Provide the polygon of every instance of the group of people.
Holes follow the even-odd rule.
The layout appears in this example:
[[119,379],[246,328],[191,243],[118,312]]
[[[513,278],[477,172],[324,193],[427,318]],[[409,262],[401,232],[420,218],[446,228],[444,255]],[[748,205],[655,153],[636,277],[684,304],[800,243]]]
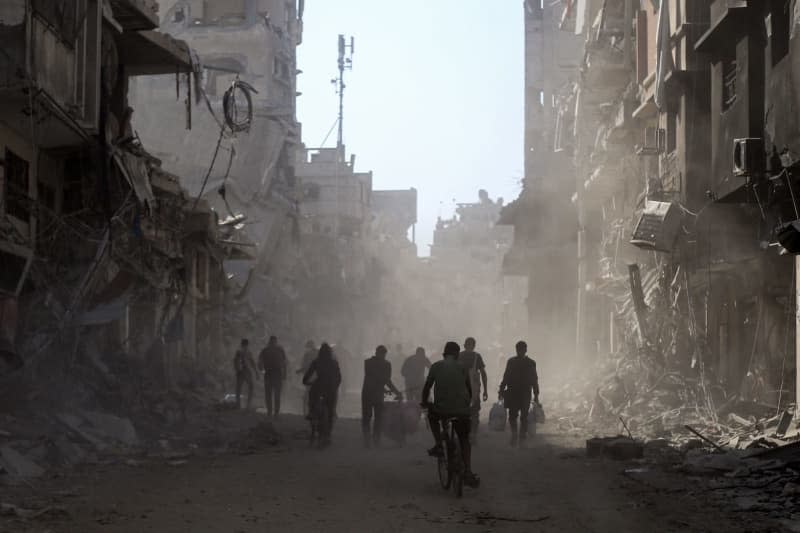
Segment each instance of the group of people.
[[[388,349],[383,345],[377,347],[373,356],[364,361],[364,378],[361,392],[363,441],[365,447],[379,446],[382,432],[385,396],[390,393],[399,401],[406,399],[427,408],[429,424],[435,444],[428,452],[435,456],[443,454],[441,421],[451,418],[462,452],[467,474],[465,480],[469,484],[477,484],[477,478],[471,470],[471,449],[476,442],[481,403],[488,401],[488,378],[483,358],[476,350],[476,340],[472,337],[465,339],[462,350],[457,342],[450,341],[445,344],[442,360],[431,363],[422,347],[402,363],[401,372],[405,385],[405,395],[393,384],[391,363],[387,359]],[[516,345],[516,355],[508,359],[497,396],[508,411],[512,446],[516,447],[525,442],[528,431],[528,416],[532,401],[539,404],[539,387],[536,362],[527,355],[527,344],[520,340]],[[248,409],[252,398],[253,376],[264,379],[267,413],[272,416],[279,414],[281,389],[287,375],[287,361],[285,352],[273,335],[259,355],[257,365],[250,352],[248,340],[243,339],[234,359],[237,382],[237,403],[241,406],[242,386],[248,387]],[[324,401],[329,418],[327,427],[332,428],[342,377],[341,371],[331,346],[324,342],[318,349],[309,340],[302,364],[303,384],[309,387],[308,399],[309,413],[313,412]],[[433,402],[429,400],[433,390]]]
[[287,378],[288,362],[285,351],[279,343],[276,336],[270,336],[267,345],[260,351],[257,364],[249,348],[249,339],[242,339],[239,348],[235,354],[233,363],[236,379],[236,401],[238,408],[242,407],[242,389],[247,387],[247,409],[251,408],[253,395],[254,379],[264,379],[266,409],[270,417],[280,414],[282,387]]

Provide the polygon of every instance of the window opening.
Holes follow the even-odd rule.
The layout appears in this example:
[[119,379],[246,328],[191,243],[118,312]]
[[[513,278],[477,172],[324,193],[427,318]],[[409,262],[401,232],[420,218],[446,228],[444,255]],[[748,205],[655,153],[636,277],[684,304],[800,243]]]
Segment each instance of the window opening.
[[29,178],[29,163],[7,148],[5,154],[4,166],[5,170],[5,184],[6,210],[7,214],[11,215],[27,223],[30,217],[29,196],[30,179]]

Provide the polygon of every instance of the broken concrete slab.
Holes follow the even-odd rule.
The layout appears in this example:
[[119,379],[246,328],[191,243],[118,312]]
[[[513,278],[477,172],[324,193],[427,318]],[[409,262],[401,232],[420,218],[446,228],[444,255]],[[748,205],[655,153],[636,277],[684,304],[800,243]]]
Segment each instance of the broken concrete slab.
[[33,478],[38,477],[44,474],[45,470],[37,464],[20,453],[10,446],[5,446],[0,448],[0,464],[3,468],[10,476],[18,478]]
[[83,462],[87,458],[88,454],[82,447],[77,444],[72,442],[64,436],[60,436],[54,441],[54,445],[57,455],[57,463],[64,465],[75,465]]
[[88,431],[93,434],[102,438],[106,438],[128,446],[135,446],[140,442],[136,431],[131,421],[114,415],[97,412],[86,411],[81,413],[84,417],[92,426]]
[[628,460],[642,458],[644,455],[644,444],[628,437],[620,436],[618,437],[609,437],[588,439],[586,442],[587,455],[590,457],[608,457],[617,460]]
[[102,440],[96,436],[86,431],[83,427],[85,422],[82,418],[72,414],[65,413],[57,415],[57,419],[61,422],[76,434],[94,446],[98,450],[103,451],[109,446]]
[[687,455],[684,465],[685,468],[696,473],[709,473],[734,472],[747,465],[745,464],[741,454],[729,453],[720,453],[708,454],[700,452],[695,452]]

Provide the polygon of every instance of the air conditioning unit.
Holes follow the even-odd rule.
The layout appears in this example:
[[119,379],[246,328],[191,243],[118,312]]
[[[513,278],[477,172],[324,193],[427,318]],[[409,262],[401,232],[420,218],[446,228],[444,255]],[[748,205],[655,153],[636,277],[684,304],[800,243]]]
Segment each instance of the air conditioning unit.
[[630,242],[633,245],[643,249],[666,252],[673,251],[677,237],[681,228],[682,210],[676,203],[666,202],[648,201],[644,210],[637,224]]
[[643,144],[637,146],[636,153],[641,156],[650,155],[656,155],[664,152],[666,135],[665,130],[657,127],[645,127],[644,130]]
[[778,227],[775,232],[778,243],[789,253],[795,255],[800,254],[800,220],[796,220],[784,224]]
[[763,138],[741,138],[734,140],[733,147],[733,174],[736,176],[751,176],[760,174],[764,172],[766,158],[764,148]]

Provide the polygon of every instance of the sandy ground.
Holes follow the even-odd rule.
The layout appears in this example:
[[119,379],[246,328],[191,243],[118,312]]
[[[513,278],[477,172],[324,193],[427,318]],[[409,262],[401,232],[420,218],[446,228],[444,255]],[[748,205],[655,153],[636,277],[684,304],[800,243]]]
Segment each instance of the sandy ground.
[[121,460],[112,464],[88,466],[62,472],[28,486],[0,489],[0,501],[30,507],[33,500],[46,510],[36,518],[0,517],[0,531],[17,532],[87,533],[180,532],[501,532],[642,532],[685,531],[698,532],[781,531],[763,517],[726,508],[725,502],[715,501],[702,480],[645,468],[646,472],[625,472],[643,466],[586,458],[581,440],[554,433],[541,432],[526,449],[509,449],[506,434],[483,433],[475,455],[475,469],[483,481],[478,490],[466,490],[463,500],[439,488],[433,460],[424,455],[428,435],[416,435],[402,448],[362,449],[357,420],[341,420],[335,429],[335,444],[327,450],[310,449],[304,437],[305,425],[301,418],[288,416],[275,423],[283,438],[283,443],[246,454],[197,455],[182,459]]

